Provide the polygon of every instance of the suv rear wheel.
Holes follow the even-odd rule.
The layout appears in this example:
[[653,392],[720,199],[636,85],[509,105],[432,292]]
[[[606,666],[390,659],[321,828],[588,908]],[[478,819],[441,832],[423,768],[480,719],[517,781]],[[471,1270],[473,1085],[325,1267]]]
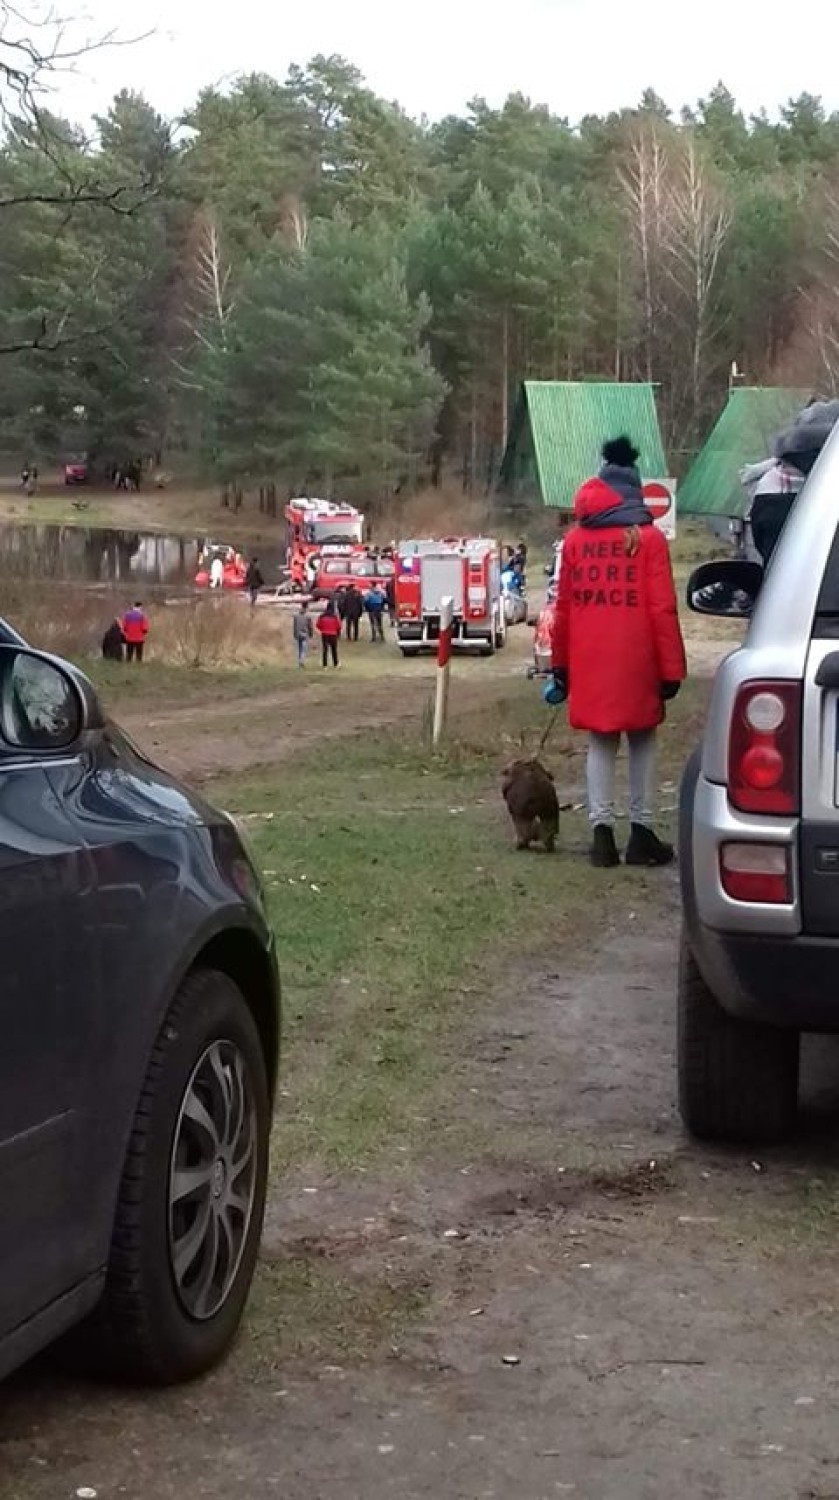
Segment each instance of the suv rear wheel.
[[135,1116],[120,1189],[105,1291],[91,1328],[101,1363],[130,1378],[160,1384],[193,1378],[220,1358],[236,1334],[249,1289],[259,1246],[266,1191],[270,1111],[265,1060],[256,1025],[242,993],[227,975],[211,970],[197,970],[184,980],[158,1035]]
[[688,1131],[701,1139],[745,1143],[770,1143],[785,1139],[794,1128],[797,1112],[800,1034],[732,1018],[720,1005],[704,981],[683,932],[681,939],[678,984],[678,1078],[680,1114]]

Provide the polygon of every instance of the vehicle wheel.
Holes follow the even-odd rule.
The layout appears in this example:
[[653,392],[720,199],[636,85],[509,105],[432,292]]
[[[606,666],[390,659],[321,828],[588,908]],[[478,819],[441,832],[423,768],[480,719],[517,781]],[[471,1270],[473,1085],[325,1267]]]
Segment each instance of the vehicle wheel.
[[678,985],[678,1080],[680,1113],[687,1129],[700,1139],[767,1144],[785,1139],[794,1128],[797,1112],[800,1034],[729,1017],[705,984],[683,933],[681,940]]
[[256,1025],[241,991],[224,973],[201,969],[187,977],[170,1008],[157,1039],[136,1112],[121,1183],[104,1296],[94,1315],[97,1352],[112,1371],[134,1379],[162,1385],[196,1377],[218,1360],[236,1335],[253,1275],[262,1227],[267,1175],[270,1111],[265,1061]]

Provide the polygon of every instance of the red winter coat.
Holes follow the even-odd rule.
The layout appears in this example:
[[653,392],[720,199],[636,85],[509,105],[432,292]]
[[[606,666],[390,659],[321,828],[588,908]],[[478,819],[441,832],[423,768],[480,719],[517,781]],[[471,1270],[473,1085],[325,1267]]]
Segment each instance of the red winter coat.
[[341,627],[341,621],[337,614],[330,614],[324,613],[316,620],[316,628],[321,635],[325,638],[335,638],[340,635]]
[[121,627],[124,639],[128,644],[141,644],[146,640],[149,630],[149,622],[143,611],[136,607],[128,610],[123,616],[121,622]]
[[[604,733],[652,729],[665,717],[660,683],[682,681],[686,674],[685,654],[678,618],[667,540],[653,524],[637,527],[638,549],[633,557],[626,554],[627,527],[618,525],[593,530],[577,526],[568,533],[563,548],[552,635],[552,667],[567,670],[569,689],[569,722],[574,728]],[[577,520],[616,508],[622,497],[599,478],[586,481],[574,500]]]

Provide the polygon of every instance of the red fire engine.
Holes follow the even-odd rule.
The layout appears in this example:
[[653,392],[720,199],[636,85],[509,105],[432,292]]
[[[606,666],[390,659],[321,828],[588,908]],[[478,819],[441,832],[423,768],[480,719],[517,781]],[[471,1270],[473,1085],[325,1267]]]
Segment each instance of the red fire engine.
[[346,549],[347,555],[363,550],[363,515],[353,507],[313,498],[296,498],[289,501],[285,510],[287,525],[287,567],[293,587],[307,591],[314,582],[315,562],[321,552],[327,547]]
[[458,537],[441,539],[417,539],[401,542],[397,548],[395,585],[397,636],[403,655],[408,655],[435,647],[439,632],[441,599],[451,596],[454,603],[452,643],[454,650],[477,650],[488,656],[506,642],[506,626],[501,585],[500,548],[495,539]]

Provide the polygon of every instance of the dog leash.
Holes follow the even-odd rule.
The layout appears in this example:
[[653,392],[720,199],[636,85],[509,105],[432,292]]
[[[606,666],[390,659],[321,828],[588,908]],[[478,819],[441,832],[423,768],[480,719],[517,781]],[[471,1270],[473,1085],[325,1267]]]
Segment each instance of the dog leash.
[[540,740],[538,754],[542,753],[555,726],[559,713],[558,706],[552,713]]

